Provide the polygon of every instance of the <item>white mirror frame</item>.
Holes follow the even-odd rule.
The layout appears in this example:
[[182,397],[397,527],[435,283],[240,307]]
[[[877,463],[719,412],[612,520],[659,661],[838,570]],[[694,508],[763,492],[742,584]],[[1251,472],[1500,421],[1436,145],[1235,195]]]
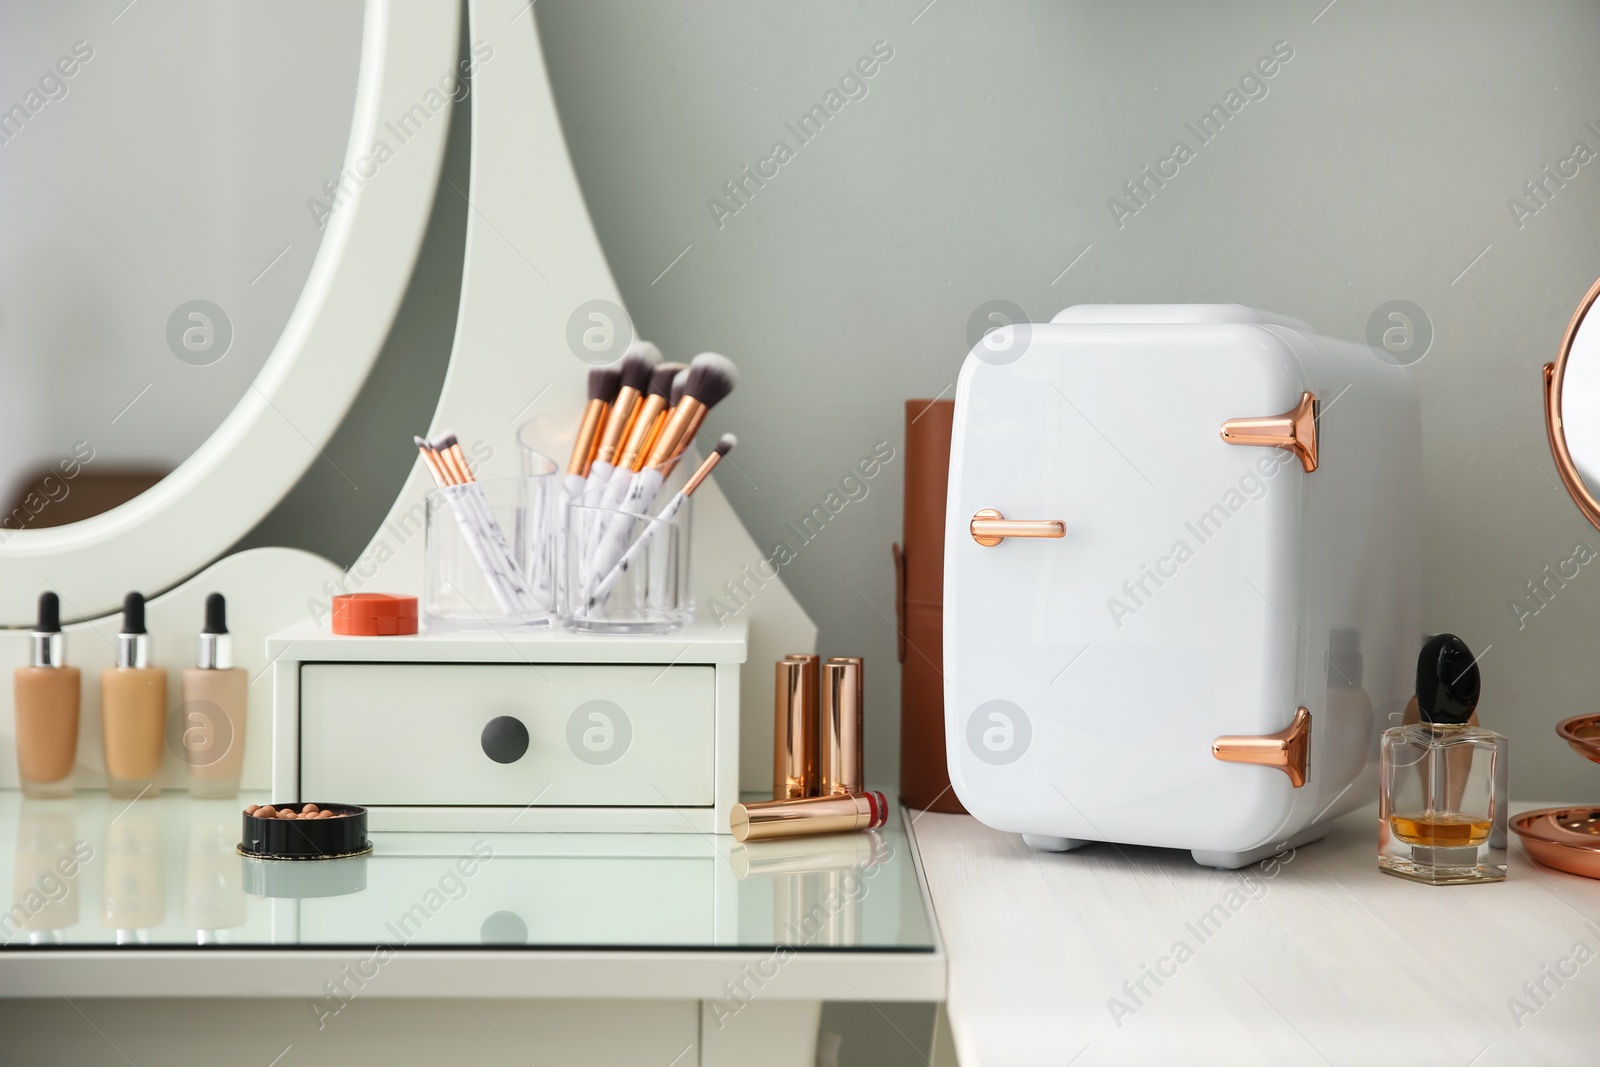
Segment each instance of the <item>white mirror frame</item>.
[[244,398],[195,453],[152,489],[108,512],[62,527],[0,532],[0,626],[24,626],[32,622],[39,591],[55,588],[70,619],[94,618],[117,609],[128,589],[154,595],[177,585],[222,555],[269,512],[315,460],[345,415],[377,357],[411,276],[438,186],[448,122],[429,122],[377,167],[370,159],[385,119],[404,113],[456,67],[460,13],[454,4],[368,0],[351,132],[344,169],[364,182],[329,218],[311,273],[282,335]]

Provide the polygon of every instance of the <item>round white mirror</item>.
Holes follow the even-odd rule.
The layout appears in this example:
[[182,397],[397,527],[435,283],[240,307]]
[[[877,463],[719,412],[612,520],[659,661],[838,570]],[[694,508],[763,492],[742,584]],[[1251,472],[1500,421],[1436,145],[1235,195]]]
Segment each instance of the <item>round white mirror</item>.
[[302,0],[281,5],[155,6],[125,11],[113,24],[100,6],[77,3],[20,6],[9,13],[0,43],[0,68],[29,76],[29,85],[0,120],[0,226],[9,237],[0,248],[0,420],[11,427],[10,448],[0,455],[0,525],[10,532],[58,527],[111,510],[170,474],[216,431],[260,372],[304,287],[324,230],[304,206],[341,167],[351,124],[362,31],[360,7],[334,4],[321,11]]
[[112,612],[129,588],[159,594],[219,557],[269,511],[322,451],[372,365],[404,291],[434,196],[449,118],[448,96],[429,104],[423,94],[455,69],[459,12],[450,5],[338,5],[282,0],[266,5],[128,6],[117,12],[83,2],[21,6],[7,16],[0,68],[29,76],[16,101],[0,99],[0,216],[8,236],[0,255],[0,423],[12,428],[0,463],[0,626],[28,624],[40,588],[56,588],[69,618]]

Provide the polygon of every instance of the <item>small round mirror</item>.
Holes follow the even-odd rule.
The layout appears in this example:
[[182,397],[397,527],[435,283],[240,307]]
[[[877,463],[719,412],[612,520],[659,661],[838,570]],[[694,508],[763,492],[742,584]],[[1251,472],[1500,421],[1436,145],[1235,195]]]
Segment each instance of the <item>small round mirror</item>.
[[1566,331],[1557,361],[1544,366],[1547,433],[1557,469],[1576,503],[1589,521],[1600,528],[1600,316],[1591,317],[1589,313],[1600,293],[1600,282],[1596,282],[1580,303]]

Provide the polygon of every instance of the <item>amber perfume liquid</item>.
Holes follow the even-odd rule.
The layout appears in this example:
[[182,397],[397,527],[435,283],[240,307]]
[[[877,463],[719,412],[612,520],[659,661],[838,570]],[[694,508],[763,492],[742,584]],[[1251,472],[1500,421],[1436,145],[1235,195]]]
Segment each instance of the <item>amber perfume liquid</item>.
[[1493,823],[1489,820],[1463,815],[1451,815],[1423,812],[1391,815],[1389,822],[1395,836],[1404,844],[1451,848],[1480,845],[1488,841]]
[[1379,868],[1385,873],[1435,885],[1493,882],[1506,878],[1508,761],[1506,738],[1470,724],[1453,725],[1424,723],[1393,728],[1383,734],[1380,758],[1380,823]]

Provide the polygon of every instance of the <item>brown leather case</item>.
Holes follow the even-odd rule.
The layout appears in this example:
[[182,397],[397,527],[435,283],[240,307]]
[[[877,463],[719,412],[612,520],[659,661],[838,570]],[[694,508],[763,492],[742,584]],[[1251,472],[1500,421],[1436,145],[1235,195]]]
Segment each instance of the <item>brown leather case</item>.
[[954,410],[953,400],[913,400],[906,401],[904,544],[891,546],[896,569],[896,599],[899,635],[898,655],[901,665],[901,717],[900,800],[912,808],[954,813],[966,813],[950,786],[947,766],[944,723],[942,605],[945,507]]

